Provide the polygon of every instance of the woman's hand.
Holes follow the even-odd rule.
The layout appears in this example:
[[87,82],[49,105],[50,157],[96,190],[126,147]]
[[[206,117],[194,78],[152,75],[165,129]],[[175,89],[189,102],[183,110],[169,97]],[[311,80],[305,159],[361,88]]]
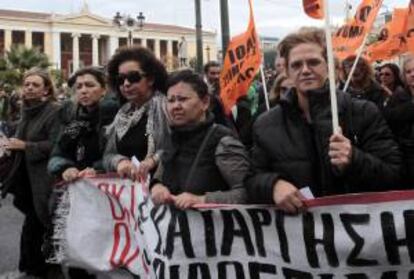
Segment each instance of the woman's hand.
[[293,214],[297,214],[304,210],[303,196],[301,195],[299,191],[294,185],[289,182],[279,178],[273,187],[273,200],[277,207],[282,210],[288,213]]
[[83,170],[79,172],[78,177],[92,177],[96,176],[96,170],[92,168],[91,168],[88,167]]
[[62,174],[62,179],[65,181],[70,182],[75,180],[79,177],[79,173],[80,173],[78,169],[73,167],[66,169]]
[[117,174],[122,178],[127,178],[125,177],[132,178],[134,177],[134,169],[135,169],[131,161],[126,159],[120,161],[117,166]]
[[10,138],[6,144],[5,147],[9,150],[25,150],[26,148],[26,142],[16,138]]
[[158,183],[159,184],[155,184],[151,189],[151,196],[154,203],[158,205],[168,203],[172,201],[172,196],[168,188],[166,187],[162,184]]
[[172,196],[174,203],[174,205],[178,208],[182,209],[186,209],[190,208],[195,205],[205,203],[205,198],[204,194],[203,196],[196,195],[189,193],[185,192],[176,196]]
[[390,97],[394,94],[393,93],[388,87],[383,84],[381,84],[381,86],[383,90],[386,97]]
[[147,158],[141,162],[140,162],[139,166],[136,170],[135,175],[135,179],[137,179],[142,182],[145,182],[150,171],[154,169],[157,165],[155,161],[152,157],[148,157],[150,158]]

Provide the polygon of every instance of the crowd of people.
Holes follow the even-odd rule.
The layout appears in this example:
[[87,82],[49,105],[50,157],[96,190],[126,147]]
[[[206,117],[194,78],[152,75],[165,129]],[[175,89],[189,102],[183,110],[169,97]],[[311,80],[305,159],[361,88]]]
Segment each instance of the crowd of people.
[[[184,210],[200,203],[271,204],[292,215],[307,210],[300,189],[308,186],[316,197],[339,194],[410,189],[414,181],[414,56],[406,56],[401,68],[389,62],[374,70],[368,62],[361,57],[346,93],[342,90],[356,57],[350,57],[336,64],[338,109],[340,132],[333,132],[329,95],[327,58],[324,34],[320,29],[304,29],[289,35],[280,42],[275,72],[264,85],[255,80],[248,95],[241,98],[230,114],[225,116],[219,93],[220,64],[216,62],[205,64],[204,77],[188,69],[168,74],[164,66],[150,50],[141,47],[121,48],[109,61],[105,73],[102,69],[91,67],[80,69],[71,76],[67,83],[74,91],[73,99],[59,104],[55,101],[53,85],[47,71],[35,68],[25,73],[22,86],[22,107],[20,120],[12,124],[15,133],[2,142],[2,148],[13,155],[12,165],[3,178],[3,192],[14,194],[14,205],[26,215],[21,236],[19,270],[32,278],[45,278],[57,268],[46,263],[42,251],[43,236],[50,223],[50,199],[54,183],[60,180],[69,181],[106,172],[116,172],[119,176],[144,181],[151,175],[150,192],[155,204],[171,204]],[[87,271],[73,268],[68,271],[71,278],[95,278]],[[270,89],[269,96],[271,109],[267,112],[262,91],[266,86]],[[138,168],[131,159],[134,155],[141,163]]]

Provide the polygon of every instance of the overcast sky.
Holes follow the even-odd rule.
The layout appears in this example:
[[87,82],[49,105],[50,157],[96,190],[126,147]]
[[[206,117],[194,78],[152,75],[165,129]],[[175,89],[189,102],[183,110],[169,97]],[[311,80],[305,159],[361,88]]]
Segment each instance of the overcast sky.
[[[116,11],[135,16],[142,10],[148,22],[171,24],[191,27],[195,26],[194,11],[194,0],[118,0],[114,1],[106,0],[86,0],[92,13],[102,16],[112,18]],[[301,5],[302,0],[254,0],[254,10],[257,28],[260,35],[281,37],[301,26],[321,24],[319,21],[310,19],[303,13]],[[41,12],[70,13],[75,13],[80,10],[85,0],[0,0],[0,8]],[[247,27],[248,11],[248,0],[228,0],[230,13],[230,27],[232,36],[243,31]],[[219,0],[201,0],[203,29],[220,32]],[[341,22],[345,14],[345,0],[329,0],[333,19],[334,22]],[[394,7],[403,7],[408,5],[408,0],[384,0],[384,6],[382,11],[390,10]],[[354,10],[361,0],[349,0]]]

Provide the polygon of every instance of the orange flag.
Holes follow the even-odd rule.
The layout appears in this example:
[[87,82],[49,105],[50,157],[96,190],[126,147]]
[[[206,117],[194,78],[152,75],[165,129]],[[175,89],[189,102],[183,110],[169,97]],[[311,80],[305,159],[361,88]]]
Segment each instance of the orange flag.
[[405,31],[406,36],[407,48],[408,51],[414,53],[414,0],[410,0],[407,14],[407,18],[406,22]]
[[303,0],[303,7],[306,14],[311,17],[317,19],[323,19],[324,17],[324,8],[322,0]]
[[382,4],[383,0],[362,0],[362,3],[358,7],[355,17],[349,21],[335,32],[333,36],[333,45],[334,51],[336,55],[339,59],[344,59],[350,55],[354,55],[355,53],[361,45],[367,33],[369,33],[380,8]]
[[226,51],[223,68],[220,75],[220,95],[226,113],[230,114],[232,108],[240,97],[246,95],[249,87],[255,77],[261,63],[262,58],[262,54],[260,50],[260,42],[256,32],[254,20],[251,0],[249,0],[250,12],[250,19],[247,31],[233,38],[230,42]]
[[367,49],[367,59],[373,62],[376,60],[389,60],[407,51],[407,46],[405,36],[405,31],[408,12],[407,8],[404,9],[398,8],[393,11],[392,20],[389,22],[381,29],[378,41],[370,45]]

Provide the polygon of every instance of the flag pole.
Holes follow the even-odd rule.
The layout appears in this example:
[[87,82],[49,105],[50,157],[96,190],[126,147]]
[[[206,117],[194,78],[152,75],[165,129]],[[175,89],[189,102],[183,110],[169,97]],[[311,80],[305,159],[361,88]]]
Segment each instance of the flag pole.
[[261,76],[263,87],[263,92],[265,100],[266,108],[267,111],[271,110],[270,109],[269,99],[267,89],[265,77],[264,73],[263,64],[261,64],[260,67]]
[[358,51],[357,55],[353,64],[350,72],[347,77],[347,79],[343,89],[343,92],[347,92],[349,86],[353,75],[356,68],[358,62],[362,55],[363,51],[365,48],[369,33],[368,32],[365,36],[363,41],[362,44],[358,50]]
[[328,63],[329,81],[330,95],[331,107],[332,117],[333,133],[339,133],[339,128],[338,111],[336,91],[335,74],[335,70],[333,50],[332,37],[330,23],[329,2],[328,0],[324,0],[324,6],[325,28],[325,32],[327,49]]

